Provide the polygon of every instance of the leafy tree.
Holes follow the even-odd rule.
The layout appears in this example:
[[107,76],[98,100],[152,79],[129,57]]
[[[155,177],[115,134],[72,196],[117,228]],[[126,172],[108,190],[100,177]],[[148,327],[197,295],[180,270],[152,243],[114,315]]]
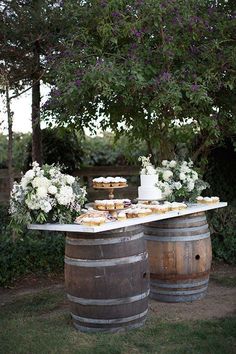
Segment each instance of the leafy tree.
[[32,88],[32,135],[33,139],[32,150],[32,158],[40,163],[42,162],[41,151],[40,106],[40,83],[45,77],[45,73],[48,69],[45,59],[46,55],[49,55],[52,51],[56,52],[60,47],[60,39],[62,36],[62,30],[66,29],[66,23],[64,17],[62,27],[62,14],[63,5],[61,1],[43,0],[36,0],[32,1],[26,0],[4,0],[0,2],[1,15],[0,13],[0,31],[1,35],[0,46],[0,70],[6,70],[8,78],[9,88],[15,90],[15,93],[11,99]]
[[98,117],[103,128],[109,127],[118,134],[127,134],[130,139],[142,138],[146,143],[150,152],[159,159],[171,157],[176,151],[176,142],[188,143],[192,157],[196,160],[199,156],[208,152],[210,147],[236,131],[235,76],[236,64],[235,60],[236,50],[234,43],[235,23],[235,2],[231,0],[227,1],[209,0],[136,0],[130,1],[116,0],[66,1],[64,7],[65,14],[72,20],[71,36],[66,49],[59,58],[54,75],[55,79],[55,87],[45,107],[46,115],[53,113],[56,124],[81,128],[86,127],[96,130]]

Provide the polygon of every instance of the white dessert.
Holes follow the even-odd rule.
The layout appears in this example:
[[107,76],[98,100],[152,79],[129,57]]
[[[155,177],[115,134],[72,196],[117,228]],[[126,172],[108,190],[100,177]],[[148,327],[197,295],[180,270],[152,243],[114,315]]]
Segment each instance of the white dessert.
[[138,197],[139,199],[148,200],[161,199],[162,195],[161,190],[154,185],[158,182],[158,174],[146,175],[141,174],[140,177],[141,182],[141,186],[139,187],[138,188]]

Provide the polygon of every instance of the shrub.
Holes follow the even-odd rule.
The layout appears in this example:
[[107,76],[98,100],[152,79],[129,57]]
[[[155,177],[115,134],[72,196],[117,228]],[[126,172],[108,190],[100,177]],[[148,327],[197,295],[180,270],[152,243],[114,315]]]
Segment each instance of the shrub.
[[231,206],[217,210],[211,211],[213,212],[208,212],[208,218],[211,231],[213,255],[216,259],[224,261],[231,264],[236,264],[236,208]]
[[13,240],[8,233],[0,235],[0,285],[4,286],[10,283],[20,276],[32,272],[58,272],[63,270],[64,262],[64,247],[65,239],[63,234],[50,232],[50,233],[45,232],[43,233],[30,231],[25,233],[23,237]]

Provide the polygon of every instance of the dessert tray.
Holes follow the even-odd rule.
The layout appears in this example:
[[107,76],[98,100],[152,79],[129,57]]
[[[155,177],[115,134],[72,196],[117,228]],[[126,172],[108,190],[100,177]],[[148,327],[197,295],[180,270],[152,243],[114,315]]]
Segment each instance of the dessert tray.
[[97,187],[93,187],[93,189],[98,190],[108,190],[109,192],[109,199],[113,199],[114,197],[114,190],[117,189],[127,188],[129,186],[127,185],[123,186],[119,186],[107,187],[104,187],[100,186],[102,187],[95,186]]

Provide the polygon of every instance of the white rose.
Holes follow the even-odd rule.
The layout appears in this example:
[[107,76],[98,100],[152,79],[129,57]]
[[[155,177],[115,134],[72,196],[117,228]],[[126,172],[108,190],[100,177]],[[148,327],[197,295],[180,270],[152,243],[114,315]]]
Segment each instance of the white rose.
[[183,181],[186,179],[186,176],[182,171],[179,176],[180,180],[184,180]]
[[29,180],[27,178],[23,177],[22,178],[20,183],[23,189],[25,190],[27,187]]
[[57,193],[57,187],[52,185],[48,187],[48,193],[54,195]]
[[40,206],[42,211],[45,211],[43,212],[48,213],[52,208],[51,204],[47,201],[44,201]]
[[168,181],[173,175],[172,171],[168,170],[167,170],[163,172],[163,179],[166,181]]
[[168,160],[163,160],[162,162],[162,166],[166,167],[168,164]]
[[71,185],[75,182],[75,178],[73,176],[69,175],[67,175],[66,178],[66,182],[70,185]]
[[171,160],[169,164],[169,167],[174,168],[177,164],[178,163],[174,160]]
[[175,182],[174,184],[174,188],[177,190],[179,190],[182,186],[181,182]]
[[39,198],[45,198],[47,195],[47,188],[43,186],[41,186],[37,188],[37,194]]
[[30,180],[34,178],[34,174],[35,175],[33,170],[31,169],[32,170],[28,170],[25,174],[25,178],[29,179]]
[[188,191],[191,192],[194,188],[194,182],[189,182],[187,186]]

